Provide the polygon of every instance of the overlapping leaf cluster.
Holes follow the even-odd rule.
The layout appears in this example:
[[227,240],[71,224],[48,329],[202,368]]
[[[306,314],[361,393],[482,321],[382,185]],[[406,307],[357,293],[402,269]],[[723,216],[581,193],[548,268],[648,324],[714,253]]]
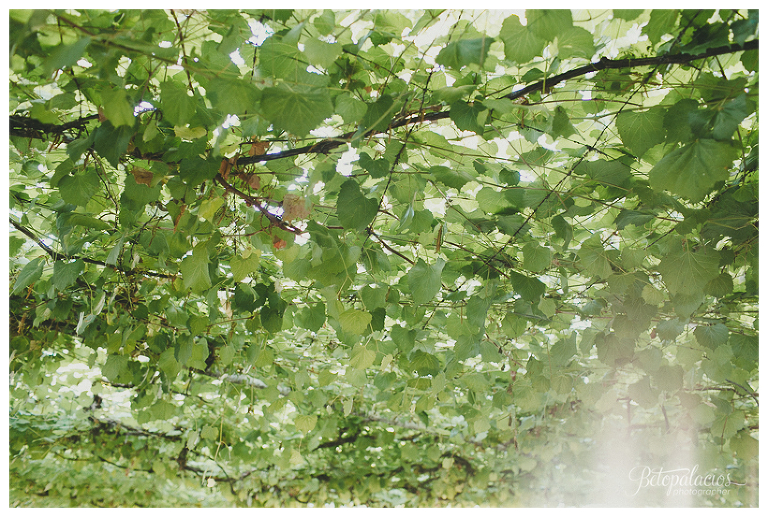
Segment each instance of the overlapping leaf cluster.
[[[364,504],[378,506],[612,504],[631,467],[667,464],[732,475],[729,490],[689,501],[700,506],[754,505],[757,497],[758,247],[757,12],[728,10],[459,12],[445,11],[161,11],[10,11],[11,233],[11,503],[17,505],[219,505]],[[626,504],[670,504],[662,489],[619,501]]]

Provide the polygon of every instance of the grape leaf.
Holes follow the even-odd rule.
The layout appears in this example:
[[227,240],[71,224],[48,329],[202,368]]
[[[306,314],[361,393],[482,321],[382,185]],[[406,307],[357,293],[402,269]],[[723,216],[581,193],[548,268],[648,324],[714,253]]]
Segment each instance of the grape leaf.
[[372,222],[378,211],[379,204],[377,200],[368,198],[363,195],[357,182],[352,179],[348,179],[341,186],[338,196],[336,210],[339,221],[344,228],[351,230],[362,231]]
[[720,258],[717,251],[705,245],[698,250],[691,249],[681,246],[674,251],[662,258],[657,268],[661,273],[670,294],[695,295],[701,294],[708,282],[719,275],[719,267]]
[[350,309],[340,314],[338,318],[341,325],[342,331],[354,335],[361,335],[365,333],[371,323],[372,317],[371,313],[355,309]]
[[212,284],[209,272],[209,259],[207,247],[207,243],[203,242],[196,245],[191,256],[185,257],[181,263],[180,267],[182,275],[184,288],[187,289],[191,288],[194,292],[198,293],[210,288]]
[[327,89],[298,86],[292,87],[284,83],[276,87],[265,88],[262,93],[261,106],[262,114],[275,125],[297,136],[304,136],[314,129],[325,119],[333,115],[334,109]]
[[81,206],[85,206],[99,191],[101,186],[97,174],[93,172],[88,171],[81,172],[62,178],[59,182],[58,186],[63,200],[68,203]]
[[738,155],[737,149],[728,143],[709,139],[700,139],[668,154],[657,163],[649,173],[649,178],[652,189],[659,191],[665,190],[695,202],[702,201],[718,181],[726,181],[729,176],[729,169]]
[[504,20],[499,37],[504,41],[506,58],[511,61],[519,63],[526,63],[530,61],[535,57],[540,55],[546,45],[547,41],[529,29],[529,27],[521,25],[518,15],[512,15]]
[[532,33],[541,38],[547,41],[551,41],[562,34],[570,30],[573,26],[573,21],[571,11],[566,9],[528,9],[526,12],[527,26]]
[[194,98],[187,93],[187,89],[174,81],[165,81],[160,85],[161,91],[161,100],[160,105],[163,111],[163,117],[169,121],[173,126],[185,126],[192,118],[196,111],[196,102]]
[[664,111],[659,108],[654,108],[644,111],[623,111],[616,117],[616,125],[622,140],[627,147],[639,157],[642,157],[648,149],[664,141]]
[[449,115],[459,129],[469,131],[473,131],[481,135],[484,130],[484,126],[488,113],[487,109],[480,102],[469,103],[459,100],[451,104]]
[[12,294],[18,294],[23,289],[39,280],[43,272],[44,260],[42,257],[38,257],[27,263],[21,271],[14,284]]
[[102,90],[101,95],[104,108],[104,116],[110,121],[114,127],[124,126],[131,126],[135,123],[134,109],[129,100],[127,92],[123,89],[117,88]]
[[486,58],[489,48],[495,39],[484,37],[486,38],[464,39],[450,43],[443,48],[435,59],[438,64],[448,67],[457,69],[470,64],[477,64],[482,66]]
[[422,259],[418,259],[417,263],[407,272],[408,284],[412,294],[413,300],[416,305],[427,303],[433,300],[442,287],[441,280],[442,271],[445,265],[445,261],[438,258],[433,265],[429,265]]
[[297,430],[297,431],[307,434],[315,428],[318,418],[316,415],[297,415],[294,420],[294,424]]
[[349,363],[352,368],[363,370],[370,367],[373,363],[376,357],[376,351],[369,349],[365,346],[358,344],[353,349],[350,358]]

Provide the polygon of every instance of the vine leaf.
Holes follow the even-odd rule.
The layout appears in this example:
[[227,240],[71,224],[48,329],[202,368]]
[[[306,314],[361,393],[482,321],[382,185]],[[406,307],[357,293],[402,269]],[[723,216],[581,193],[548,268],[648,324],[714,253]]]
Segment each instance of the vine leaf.
[[649,178],[652,189],[659,191],[665,190],[695,202],[702,201],[718,181],[726,181],[729,176],[729,168],[738,155],[738,150],[729,143],[708,139],[702,139],[696,141],[670,153],[660,160],[649,173]]
[[350,230],[362,231],[372,222],[378,211],[378,200],[368,198],[363,195],[357,182],[353,179],[349,179],[341,185],[338,197],[336,210],[339,221],[344,228]]
[[616,117],[616,126],[623,142],[637,157],[642,157],[648,149],[664,141],[664,110],[653,108],[643,112],[637,111],[623,111]]
[[210,288],[212,284],[208,268],[209,262],[207,243],[203,242],[196,245],[191,256],[185,257],[180,266],[183,279],[183,284],[185,289],[191,288],[193,292],[198,293]]
[[261,104],[261,111],[266,118],[278,127],[298,136],[304,136],[314,129],[325,119],[333,115],[334,109],[327,89],[295,86],[291,87],[285,84],[279,86],[265,88],[262,93]]
[[477,64],[482,66],[486,58],[489,48],[495,39],[484,37],[486,38],[466,39],[449,43],[446,47],[442,49],[434,61],[444,66],[458,69],[470,64]]
[[703,293],[705,286],[713,279],[719,275],[719,269],[720,257],[717,251],[710,247],[705,246],[698,250],[688,249],[681,246],[675,251],[662,258],[657,268],[661,275],[671,295],[695,295]]
[[511,61],[519,63],[525,63],[540,55],[546,45],[547,41],[543,38],[537,35],[527,27],[522,25],[517,15],[511,15],[503,21],[500,37],[504,43],[506,58]]
[[432,301],[441,288],[441,277],[442,271],[445,265],[445,261],[441,259],[437,259],[434,264],[428,265],[423,259],[419,259],[415,265],[411,268],[407,274],[409,288],[411,289],[413,300],[416,305],[420,305]]

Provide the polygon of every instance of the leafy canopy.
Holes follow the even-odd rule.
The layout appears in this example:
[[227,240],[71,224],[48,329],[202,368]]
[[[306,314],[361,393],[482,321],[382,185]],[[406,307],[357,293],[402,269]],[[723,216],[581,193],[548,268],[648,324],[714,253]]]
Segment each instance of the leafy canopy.
[[[12,506],[88,506],[493,505],[757,505],[758,353],[758,127],[757,12],[744,10],[456,11],[251,10],[10,10],[10,497]],[[729,475],[732,484],[716,494],[668,500],[666,487],[647,487],[635,494],[630,469],[695,467],[701,475]]]

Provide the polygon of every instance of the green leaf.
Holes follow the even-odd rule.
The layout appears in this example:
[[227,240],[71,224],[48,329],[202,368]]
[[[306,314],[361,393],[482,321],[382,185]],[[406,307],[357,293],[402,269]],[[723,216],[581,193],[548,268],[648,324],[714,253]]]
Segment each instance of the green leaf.
[[316,415],[297,415],[294,420],[294,424],[296,428],[296,430],[305,434],[310,432],[315,428],[318,418]]
[[180,176],[185,183],[190,186],[196,186],[207,180],[213,179],[219,171],[221,161],[212,156],[205,157],[195,156],[190,158],[186,158],[182,160],[179,166],[179,170]]
[[546,289],[545,284],[539,280],[516,272],[509,272],[508,274],[511,282],[516,293],[520,294],[523,299],[532,302],[537,303],[543,295]]
[[473,176],[463,171],[444,166],[434,166],[429,169],[430,175],[437,181],[449,187],[459,190],[467,183],[474,180]]
[[592,33],[585,29],[580,27],[572,27],[557,35],[557,41],[559,52],[558,57],[564,59],[574,57],[579,57],[589,59],[594,55],[596,50],[594,45]]
[[395,110],[394,101],[390,95],[382,95],[376,102],[367,105],[366,112],[362,119],[360,126],[360,130],[366,132],[370,131],[377,132],[381,132],[386,131],[389,126]]
[[49,52],[42,64],[42,68],[44,76],[48,76],[53,72],[74,65],[83,55],[87,46],[89,45],[91,38],[86,36],[81,38],[75,43],[67,45],[63,44],[59,45]]
[[163,400],[159,400],[148,409],[151,420],[161,420],[166,421],[172,419],[176,414],[177,407],[170,402]]
[[722,273],[711,280],[706,284],[705,289],[706,293],[715,297],[720,298],[724,297],[732,293],[734,289],[734,284],[732,276],[728,273]]
[[40,279],[43,271],[44,261],[43,257],[38,257],[27,263],[18,275],[11,294],[17,294]]
[[642,9],[614,9],[613,12],[614,18],[622,19],[628,22],[634,20],[641,15],[645,11]]
[[720,258],[717,251],[707,246],[703,246],[698,250],[682,246],[662,258],[657,268],[661,274],[670,294],[696,295],[702,293],[708,282],[719,275],[719,266]]
[[658,398],[659,394],[657,390],[653,389],[650,384],[650,377],[646,376],[639,381],[629,386],[628,391],[630,398],[645,408],[649,408],[658,404]]
[[576,168],[576,172],[587,176],[602,185],[621,187],[627,187],[632,177],[630,167],[618,160],[607,161],[607,160],[600,159],[593,161],[583,163]]
[[648,222],[656,218],[656,214],[650,214],[632,210],[622,209],[616,217],[615,222],[617,229],[622,230],[629,225],[634,225],[638,227],[642,227]]
[[531,61],[535,56],[540,56],[547,42],[545,38],[539,36],[535,33],[527,26],[521,25],[518,15],[512,15],[504,20],[499,37],[504,41],[506,58],[510,61],[522,64]]
[[82,214],[73,214],[68,218],[68,223],[74,226],[79,226],[101,230],[111,230],[114,226],[108,222],[89,216]]
[[645,111],[622,111],[616,118],[616,126],[623,142],[637,157],[642,157],[648,149],[664,141],[664,111],[660,108],[653,108]]
[[358,161],[359,165],[369,172],[370,172],[372,178],[379,178],[387,176],[390,172],[391,166],[390,162],[383,158],[374,160],[366,153],[360,153],[360,157]]
[[479,134],[484,133],[484,126],[488,113],[487,109],[481,104],[477,102],[470,104],[460,100],[454,102],[451,106],[449,114],[451,119],[456,125],[460,129],[468,131],[473,131]]
[[158,360],[158,366],[165,375],[171,380],[175,379],[175,378],[181,370],[181,366],[175,358],[173,349],[170,348],[163,352]]
[[697,406],[691,411],[691,416],[694,422],[702,426],[706,426],[710,424],[715,420],[716,416],[714,409],[710,406],[706,404],[702,403]]
[[81,206],[85,206],[100,190],[101,186],[98,175],[90,170],[83,172],[79,172],[72,176],[67,176],[60,181],[58,185],[63,200],[68,203]]
[[728,143],[709,139],[701,139],[672,152],[659,161],[649,174],[650,185],[656,191],[666,190],[694,202],[698,202],[704,199],[712,190],[717,182],[727,180],[729,176],[729,170],[738,155],[737,149]]
[[198,210],[198,217],[202,218],[211,222],[215,222],[215,216],[219,209],[224,203],[224,199],[220,197],[216,197],[203,200]]
[[331,44],[314,38],[310,38],[304,42],[304,51],[310,63],[326,69],[329,69],[336,59],[341,54],[342,49],[340,44],[336,43]]
[[[207,89],[207,93],[212,103],[214,108],[224,114],[232,114],[240,116],[246,113],[252,113],[258,110],[262,92],[252,84],[239,80],[217,78],[209,82]],[[264,112],[263,106],[261,111]]]
[[125,179],[123,195],[121,197],[121,201],[125,206],[127,205],[133,208],[140,208],[147,204],[158,200],[163,185],[159,183],[153,187],[141,183],[137,183],[133,174],[128,174]]
[[369,106],[364,102],[349,95],[341,94],[335,97],[336,112],[343,118],[345,123],[352,124],[359,122],[365,115]]
[[119,382],[124,381],[124,378],[129,374],[128,367],[129,358],[127,356],[119,355],[109,355],[104,366],[102,368],[102,372],[107,379],[111,382]]
[[470,64],[477,64],[482,66],[486,58],[489,49],[494,40],[494,38],[486,38],[468,39],[464,39],[450,43],[442,49],[435,59],[437,63],[446,67],[459,69]]
[[368,368],[373,365],[373,363],[376,357],[376,351],[370,349],[358,343],[353,349],[350,358],[349,363],[352,368],[363,370]]
[[671,393],[679,391],[683,386],[684,369],[679,365],[661,365],[653,375],[654,382],[659,389]]
[[551,347],[550,354],[554,365],[561,366],[565,366],[577,352],[576,343],[575,339],[562,339]]
[[740,123],[748,116],[755,111],[755,103],[747,98],[747,94],[742,94],[723,105],[720,109],[717,110],[714,119],[712,137],[717,140],[730,140]]
[[246,256],[239,256],[233,257],[230,263],[230,267],[233,275],[233,280],[236,282],[240,282],[245,278],[253,273],[257,273],[259,269],[260,259],[259,254],[255,252],[251,252]]
[[163,117],[169,121],[173,126],[184,126],[191,120],[195,113],[197,103],[193,97],[189,95],[187,89],[174,81],[166,81],[160,84],[161,92],[161,100],[160,105],[163,113]]
[[265,75],[274,77],[284,79],[293,83],[299,83],[302,78],[308,74],[306,70],[308,63],[307,59],[295,44],[290,44],[282,42],[277,36],[272,36],[265,41],[259,49],[259,67]]
[[581,248],[578,252],[579,262],[579,267],[583,268],[586,273],[594,277],[605,279],[609,277],[612,273],[611,262],[607,253],[598,239],[591,239],[583,243]]
[[548,132],[553,138],[566,137],[577,133],[571,122],[567,112],[562,106],[556,107],[554,116],[550,120],[550,126]]
[[659,339],[662,339],[670,341],[674,339],[681,334],[682,334],[685,329],[685,324],[676,318],[672,320],[660,321],[656,329],[659,335]]
[[338,318],[343,332],[352,334],[353,335],[362,335],[368,330],[372,319],[372,314],[368,312],[355,309],[350,309],[340,314]]
[[132,126],[135,122],[134,109],[129,100],[127,90],[116,88],[112,89],[102,90],[101,95],[104,108],[104,116],[110,121],[114,127],[124,126]]
[[180,266],[182,275],[184,288],[187,289],[191,288],[193,292],[200,293],[212,286],[211,279],[209,273],[209,259],[207,247],[207,243],[203,242],[196,245],[191,256],[184,258]]
[[107,159],[113,167],[117,167],[120,161],[121,156],[126,152],[131,139],[135,132],[132,126],[122,126],[115,128],[108,120],[95,130],[93,145],[95,150],[102,156]]
[[357,182],[353,179],[348,179],[341,186],[338,196],[336,210],[339,221],[344,228],[349,230],[362,231],[371,223],[378,212],[379,204],[377,200],[368,198],[363,195]]
[[313,332],[317,332],[322,327],[326,320],[326,306],[321,302],[312,305],[302,310],[299,317],[298,323],[305,328]]
[[658,43],[663,35],[670,33],[676,25],[679,15],[679,10],[656,9],[651,11],[650,19],[647,25],[643,28],[642,32],[647,35],[650,41],[654,44]]
[[439,258],[431,265],[426,264],[423,259],[418,259],[417,263],[409,270],[407,274],[408,284],[411,291],[414,304],[421,305],[432,301],[436,296],[442,287],[441,278],[442,271],[445,265],[445,261]]
[[62,292],[74,283],[84,270],[84,264],[82,260],[76,260],[72,262],[66,262],[59,260],[54,262],[53,271],[52,282],[54,286],[58,291]]
[[328,90],[322,88],[300,87],[291,87],[285,83],[275,87],[269,87],[264,89],[262,94],[261,107],[262,114],[276,126],[298,136],[304,136],[314,129],[325,119],[333,115],[334,110]]
[[551,250],[536,243],[528,243],[523,248],[523,254],[524,258],[523,263],[524,267],[530,271],[535,272],[541,272],[548,268],[551,264]]
[[532,33],[541,38],[547,41],[551,41],[570,30],[573,25],[572,15],[570,9],[528,9],[526,12],[527,26]]
[[437,375],[441,369],[440,361],[437,357],[433,355],[420,350],[417,350],[412,356],[409,363],[411,369],[415,370],[418,374],[423,376],[428,375]]
[[698,325],[694,331],[694,335],[698,343],[703,346],[714,350],[719,346],[727,343],[729,335],[729,331],[726,325],[719,323],[712,325]]

